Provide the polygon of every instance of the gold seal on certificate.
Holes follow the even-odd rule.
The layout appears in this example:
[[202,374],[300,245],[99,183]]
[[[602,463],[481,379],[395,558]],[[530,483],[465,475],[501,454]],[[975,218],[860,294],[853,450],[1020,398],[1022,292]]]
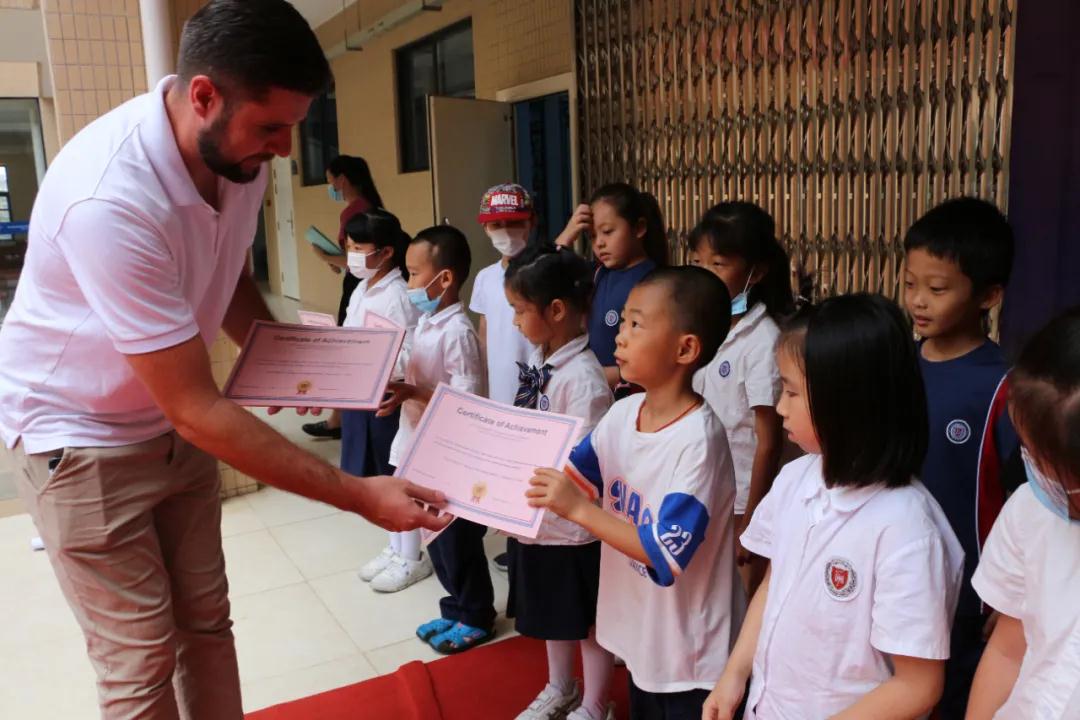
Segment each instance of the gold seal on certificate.
[[258,321],[252,327],[241,353],[225,386],[225,396],[243,406],[311,407],[370,410],[377,408],[384,395],[406,332],[399,328],[346,328],[292,325]]

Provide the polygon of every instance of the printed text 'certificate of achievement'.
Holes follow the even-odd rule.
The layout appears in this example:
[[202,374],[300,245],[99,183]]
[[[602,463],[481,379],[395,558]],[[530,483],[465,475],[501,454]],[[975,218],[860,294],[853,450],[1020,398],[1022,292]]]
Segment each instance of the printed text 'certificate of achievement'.
[[529,507],[525,494],[535,469],[541,467],[564,468],[580,429],[581,419],[504,405],[439,384],[421,419],[407,453],[396,474],[415,483],[444,492],[448,498],[447,513],[516,535],[535,538],[543,517],[543,510]]
[[399,329],[333,328],[282,324],[257,321],[252,328],[225,388],[225,396],[244,406],[341,408],[346,409],[376,409],[382,400],[406,331]]

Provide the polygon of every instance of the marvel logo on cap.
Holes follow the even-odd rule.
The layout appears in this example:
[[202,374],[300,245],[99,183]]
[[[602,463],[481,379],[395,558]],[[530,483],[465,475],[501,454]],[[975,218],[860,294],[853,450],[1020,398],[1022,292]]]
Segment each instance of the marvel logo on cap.
[[482,199],[478,220],[481,224],[498,221],[527,220],[533,216],[533,203],[529,192],[521,185],[510,183],[495,186],[486,191]]

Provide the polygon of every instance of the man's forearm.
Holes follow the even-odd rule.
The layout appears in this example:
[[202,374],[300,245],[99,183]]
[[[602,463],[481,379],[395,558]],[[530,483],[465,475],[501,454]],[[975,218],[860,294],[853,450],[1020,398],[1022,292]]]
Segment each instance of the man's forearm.
[[258,288],[253,279],[247,272],[243,272],[239,279],[222,325],[224,331],[231,340],[238,345],[243,345],[246,339],[251,326],[256,320],[275,321]]
[[345,474],[316,456],[299,448],[271,427],[243,408],[224,398],[219,398],[197,416],[177,423],[177,431],[189,442],[258,481],[348,510],[357,511],[352,505],[355,498],[344,491]]

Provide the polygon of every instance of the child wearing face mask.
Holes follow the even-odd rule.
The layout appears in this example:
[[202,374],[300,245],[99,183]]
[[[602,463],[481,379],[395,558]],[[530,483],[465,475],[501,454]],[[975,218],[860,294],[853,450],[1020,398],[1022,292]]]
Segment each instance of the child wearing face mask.
[[[359,281],[348,302],[344,327],[365,327],[369,312],[384,318],[406,330],[406,337],[393,374],[394,379],[404,379],[405,364],[420,312],[409,300],[406,279],[405,256],[409,238],[394,215],[382,209],[355,215],[345,226],[348,271]],[[357,476],[392,475],[395,469],[390,460],[391,446],[399,427],[400,412],[396,408],[392,413],[380,418],[372,411],[342,411],[342,433],[341,468]],[[391,533],[388,546],[359,570],[359,577],[378,592],[397,592],[431,575],[432,567],[427,557],[421,555],[419,538],[410,533]]]
[[[776,238],[774,221],[767,212],[750,202],[722,202],[708,211],[689,236],[690,264],[702,267],[723,280],[732,298],[732,327],[713,360],[694,376],[694,389],[703,395],[724,426],[730,446],[736,477],[737,492],[734,506],[736,537],[744,530],[758,503],[768,492],[777,473],[783,442],[781,422],[775,408],[780,394],[780,379],[774,351],[779,332],[778,323],[794,311],[788,256]],[[737,542],[738,566],[746,592],[752,595],[764,574],[766,561],[745,551]]]
[[[378,414],[385,417],[401,407],[401,423],[391,449],[391,462],[397,465],[409,450],[415,430],[437,385],[444,382],[455,389],[475,394],[483,387],[482,367],[477,336],[460,300],[461,285],[468,279],[472,254],[463,232],[445,224],[420,231],[407,248],[406,263],[409,274],[409,299],[422,312],[405,365],[405,383],[391,383],[390,391]],[[486,527],[458,517],[428,547],[434,569],[447,595],[440,600],[440,616],[417,627],[416,635],[439,653],[452,654],[464,651],[494,638],[494,592],[483,544]],[[419,542],[419,530],[407,534]]]
[[502,257],[499,261],[481,270],[476,276],[469,308],[480,316],[478,331],[482,355],[487,365],[488,397],[504,404],[513,404],[518,387],[518,364],[527,362],[535,348],[513,325],[513,310],[508,303],[503,289],[506,270],[510,260],[524,250],[536,223],[532,199],[526,189],[516,184],[500,184],[484,192],[478,217],[493,245]]
[[1011,496],[992,528],[972,582],[981,599],[1000,613],[972,685],[967,717],[972,720],[1025,720],[1029,718],[1064,720],[1080,716],[1080,536],[1080,308],[1072,308],[1034,336],[1021,353],[1009,380],[1009,411],[1022,442],[1023,463],[1029,481]]

